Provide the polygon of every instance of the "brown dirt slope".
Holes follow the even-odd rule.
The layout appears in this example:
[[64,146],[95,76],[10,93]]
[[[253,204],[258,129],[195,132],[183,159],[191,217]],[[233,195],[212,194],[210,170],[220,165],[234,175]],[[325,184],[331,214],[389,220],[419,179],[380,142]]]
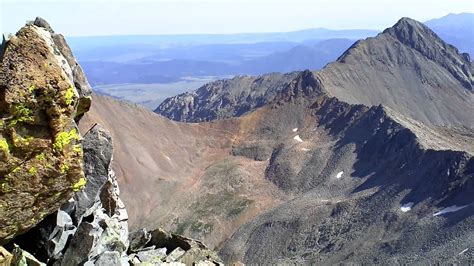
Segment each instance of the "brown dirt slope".
[[233,143],[253,130],[258,117],[254,115],[246,119],[193,124],[178,123],[162,117],[142,107],[126,103],[106,97],[95,95],[91,109],[84,117],[79,125],[82,132],[87,131],[95,122],[110,130],[114,144],[114,166],[122,192],[122,196],[130,216],[131,229],[145,227],[152,228],[160,226],[168,230],[196,237],[203,240],[211,246],[216,246],[224,240],[243,223],[256,215],[280,202],[285,196],[270,182],[264,179],[264,172],[267,162],[255,161],[239,156],[233,156],[231,151]]

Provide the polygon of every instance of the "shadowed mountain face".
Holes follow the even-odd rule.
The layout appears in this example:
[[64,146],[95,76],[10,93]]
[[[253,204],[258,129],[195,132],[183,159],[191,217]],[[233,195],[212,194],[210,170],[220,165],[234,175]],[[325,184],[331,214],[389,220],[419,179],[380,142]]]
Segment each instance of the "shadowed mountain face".
[[472,64],[453,47],[445,43],[430,30],[418,22],[405,18],[376,37],[356,43],[337,60],[319,72],[304,71],[285,74],[270,74],[258,77],[242,77],[210,83],[194,92],[177,96],[164,102],[156,111],[174,120],[196,122],[187,124],[168,120],[144,109],[96,95],[90,112],[81,121],[80,127],[88,128],[88,124],[99,122],[110,130],[115,143],[115,170],[123,189],[122,196],[129,210],[132,227],[157,226],[198,238],[218,250],[227,262],[240,261],[251,264],[298,263],[333,264],[342,262],[366,264],[425,263],[445,262],[465,264],[474,258],[474,158]]

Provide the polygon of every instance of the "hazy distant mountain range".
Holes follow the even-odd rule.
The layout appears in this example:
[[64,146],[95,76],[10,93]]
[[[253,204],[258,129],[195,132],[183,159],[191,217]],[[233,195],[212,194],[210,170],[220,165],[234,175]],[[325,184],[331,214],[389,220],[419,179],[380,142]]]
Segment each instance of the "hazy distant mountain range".
[[461,52],[465,52],[469,53],[471,57],[474,56],[474,13],[462,13],[460,14],[450,14],[441,18],[429,20],[424,23],[434,31],[441,37],[449,43],[457,47]]
[[[90,78],[92,84],[143,83],[165,83],[176,82],[184,77],[207,76],[220,76],[246,74],[261,74],[271,72],[285,72],[308,69],[319,69],[327,63],[335,59],[352,44],[354,40],[344,39],[330,39],[313,44],[300,44],[284,51],[279,51],[274,48],[283,46],[270,43],[259,43],[247,48],[247,54],[243,50],[241,55],[248,58],[232,58],[233,49],[244,50],[237,45],[216,45],[186,48],[189,58],[183,58],[182,54],[168,60],[161,59],[162,55],[155,55],[127,62],[85,61],[81,64]],[[264,52],[264,47],[272,48],[277,51],[270,54],[249,59],[253,55]],[[209,53],[218,49],[222,49],[222,52]],[[228,54],[225,49],[231,50]]]
[[[179,87],[178,92],[188,91],[196,88],[196,83],[187,82],[187,78],[196,78],[215,79],[238,75],[259,75],[272,72],[289,72],[307,69],[318,70],[328,63],[335,60],[357,40],[377,35],[377,30],[332,30],[319,28],[285,33],[260,33],[217,35],[173,35],[74,37],[68,39],[75,54],[92,84],[98,92],[131,101],[147,104],[143,101],[136,98],[138,88],[117,93],[118,87],[111,86],[99,87],[99,85],[122,84],[170,84],[170,87]],[[451,14],[441,18],[428,21],[425,23],[448,42],[459,48],[461,52],[473,53],[474,41],[474,14],[464,13],[462,14]],[[150,87],[139,99],[147,98],[148,107],[152,108],[164,98],[172,95],[163,92],[157,88]]]

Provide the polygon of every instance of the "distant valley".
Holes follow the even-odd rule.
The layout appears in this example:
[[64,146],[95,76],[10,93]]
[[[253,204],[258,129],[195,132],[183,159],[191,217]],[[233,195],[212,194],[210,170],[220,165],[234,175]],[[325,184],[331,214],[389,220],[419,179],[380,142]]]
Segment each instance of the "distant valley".
[[[218,35],[173,35],[74,37],[68,39],[91,84],[97,93],[140,104],[150,109],[156,108],[165,98],[184,92],[194,90],[209,81],[241,75],[258,75],[274,72],[283,73],[308,69],[318,70],[336,59],[357,40],[377,35],[377,30],[344,30],[310,29],[301,31],[282,33],[261,33]],[[451,14],[441,18],[427,21],[426,24],[447,41],[459,48],[461,52],[466,52],[472,55],[474,45],[473,34],[474,14],[464,13],[456,15]]]

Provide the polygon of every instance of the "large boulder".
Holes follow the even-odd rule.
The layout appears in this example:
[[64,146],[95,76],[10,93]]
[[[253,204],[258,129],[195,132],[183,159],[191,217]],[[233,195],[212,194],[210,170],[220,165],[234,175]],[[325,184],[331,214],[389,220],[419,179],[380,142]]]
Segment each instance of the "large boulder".
[[40,19],[33,23],[26,25],[2,45],[3,54],[0,71],[0,222],[0,244],[6,243],[15,236],[25,232],[37,224],[47,215],[53,213],[85,185],[86,181],[82,165],[83,155],[80,136],[77,129],[76,121],[89,108],[91,92],[90,87],[73,57],[62,36],[53,33],[49,25]]

